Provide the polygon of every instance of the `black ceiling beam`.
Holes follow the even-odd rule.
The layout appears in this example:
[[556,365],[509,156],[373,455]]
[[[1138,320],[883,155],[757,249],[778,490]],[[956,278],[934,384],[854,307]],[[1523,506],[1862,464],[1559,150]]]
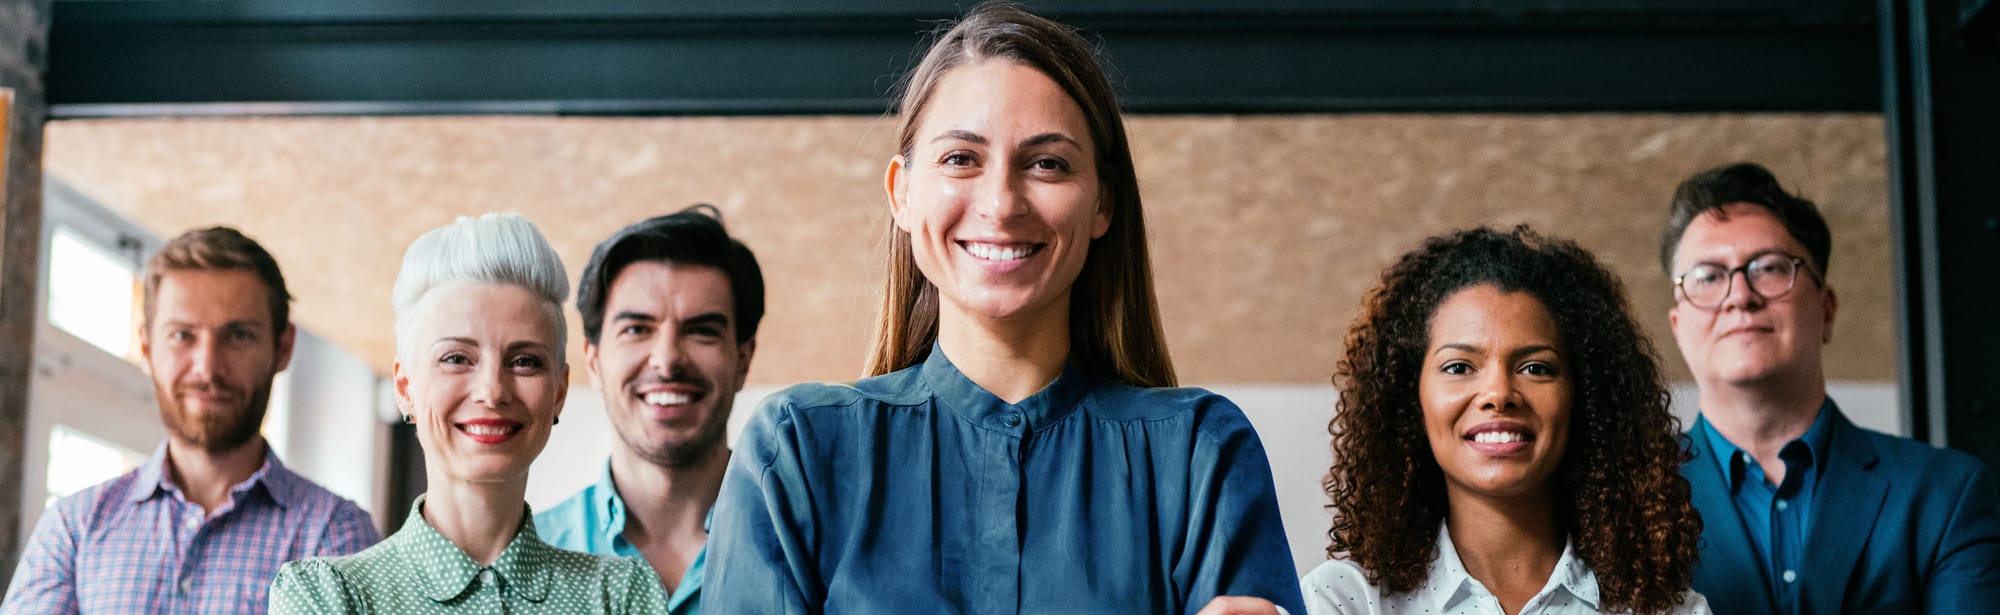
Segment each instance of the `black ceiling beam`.
[[[52,116],[235,114],[764,114],[881,113],[928,25],[959,11],[950,3],[885,0],[852,7],[805,0],[674,3],[634,0],[519,2],[56,0],[50,41],[48,87]],[[1030,3],[1032,7],[1098,35],[1117,70],[1129,111],[1146,113],[1741,111],[1874,111],[1882,105],[1873,4],[1792,0],[1349,0],[1341,2],[1282,0]]]

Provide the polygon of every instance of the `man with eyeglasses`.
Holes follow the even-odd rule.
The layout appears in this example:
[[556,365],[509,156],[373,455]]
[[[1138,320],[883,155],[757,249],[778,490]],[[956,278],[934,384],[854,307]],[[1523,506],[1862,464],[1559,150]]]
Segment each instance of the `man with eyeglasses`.
[[1704,524],[1695,588],[1723,613],[2000,613],[2000,498],[1992,473],[1972,456],[1855,427],[1826,393],[1821,351],[1831,338],[1838,298],[1825,277],[1832,238],[1814,203],[1785,192],[1768,169],[1744,163],[1703,171],[1679,185],[1661,241],[1661,262],[1674,283],[1675,304],[1668,313],[1677,343],[1698,386],[1701,415],[1686,436],[1693,457],[1682,467]]

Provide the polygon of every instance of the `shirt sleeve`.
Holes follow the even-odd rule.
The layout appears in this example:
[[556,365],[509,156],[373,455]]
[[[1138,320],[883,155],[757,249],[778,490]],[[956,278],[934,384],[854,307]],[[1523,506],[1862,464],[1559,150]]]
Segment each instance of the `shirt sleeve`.
[[1299,582],[1281,520],[1268,458],[1249,421],[1233,403],[1214,395],[1205,399],[1191,462],[1189,494],[1190,510],[1187,542],[1175,575],[1189,591],[1185,603],[1189,614],[1219,595],[1260,596],[1293,613],[1305,613]]
[[325,557],[350,555],[363,550],[379,541],[379,535],[370,516],[352,502],[343,499],[335,506],[328,530],[313,556]]
[[330,612],[355,613],[367,612],[350,597],[347,585],[337,569],[325,560],[309,559],[284,564],[273,581],[268,597],[268,614],[273,615],[326,613]]
[[66,515],[63,506],[59,505],[45,511],[28,541],[4,599],[0,603],[7,614],[76,614],[80,608],[75,580],[76,533]]
[[765,401],[739,438],[739,449],[732,456],[714,509],[702,610],[719,613],[797,614],[819,612],[822,597],[813,551],[812,500],[803,472],[785,395],[775,395]]
[[1926,611],[1934,613],[2000,613],[2000,495],[1992,472],[1982,466],[1976,468],[1954,505],[1951,519],[1943,533],[1939,559],[1934,563],[1925,594]]

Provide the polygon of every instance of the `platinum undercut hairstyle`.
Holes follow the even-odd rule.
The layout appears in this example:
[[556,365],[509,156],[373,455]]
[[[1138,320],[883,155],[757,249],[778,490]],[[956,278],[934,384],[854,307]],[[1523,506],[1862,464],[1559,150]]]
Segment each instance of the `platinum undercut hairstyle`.
[[462,216],[450,224],[429,231],[410,244],[392,291],[398,356],[407,361],[412,355],[416,308],[430,291],[457,282],[509,285],[521,287],[541,299],[555,331],[555,345],[552,351],[558,363],[566,363],[565,355],[567,327],[562,305],[568,301],[570,288],[563,263],[534,224],[517,213],[490,213],[475,217]]

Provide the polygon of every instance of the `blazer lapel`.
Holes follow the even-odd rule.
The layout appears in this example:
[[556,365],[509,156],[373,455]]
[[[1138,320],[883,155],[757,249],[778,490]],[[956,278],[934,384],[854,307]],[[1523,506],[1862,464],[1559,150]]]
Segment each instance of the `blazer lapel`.
[[1747,613],[1775,613],[1768,576],[1762,558],[1755,553],[1753,543],[1732,499],[1726,478],[1706,440],[1707,423],[1705,417],[1699,417],[1693,429],[1682,436],[1693,457],[1683,465],[1683,474],[1689,480],[1693,504],[1702,520],[1700,559],[1695,576],[1695,586],[1708,600],[1711,605],[1728,605],[1729,611]]
[[1817,486],[1813,514],[1805,547],[1800,601],[1803,613],[1841,613],[1845,592],[1861,552],[1871,534],[1886,495],[1888,478],[1878,471],[1879,456],[1864,432],[1855,427],[1835,408],[1831,408],[1831,449],[1828,453],[1825,471]]

